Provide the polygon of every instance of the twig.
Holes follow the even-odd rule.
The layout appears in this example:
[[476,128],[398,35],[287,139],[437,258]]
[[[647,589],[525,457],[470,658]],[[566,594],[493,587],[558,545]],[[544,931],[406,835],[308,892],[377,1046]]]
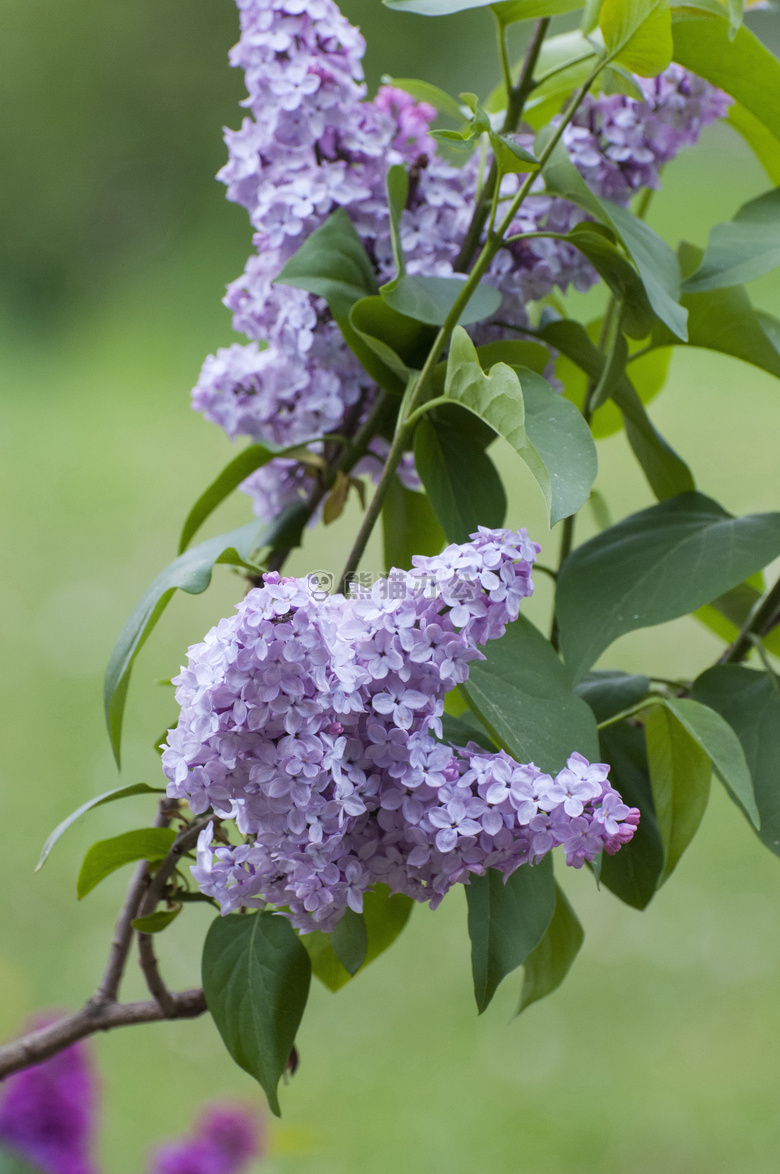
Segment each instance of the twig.
[[171,995],[172,1003],[169,1013],[164,1013],[156,1000],[122,1004],[115,1002],[99,1005],[90,1000],[81,1010],[48,1026],[32,1032],[0,1048],[0,1079],[14,1072],[40,1062],[59,1052],[77,1041],[95,1033],[123,1026],[171,1019],[196,1018],[208,1010],[202,989],[191,989]]
[[752,609],[735,640],[725,651],[719,659],[718,664],[736,664],[745,659],[753,647],[751,635],[761,637],[771,630],[780,614],[780,578],[774,585]]

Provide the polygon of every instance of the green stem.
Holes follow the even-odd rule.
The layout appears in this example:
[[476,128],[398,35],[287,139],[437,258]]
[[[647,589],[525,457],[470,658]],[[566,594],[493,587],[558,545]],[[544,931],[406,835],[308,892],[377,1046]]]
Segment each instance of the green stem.
[[649,695],[635,705],[605,720],[596,726],[599,731],[609,727],[635,715],[655,705],[662,705],[665,699],[659,695]]
[[426,402],[417,408],[407,419],[405,423],[405,431],[411,430],[421,416],[434,408],[447,405],[453,402],[448,396],[442,395]]
[[744,660],[753,648],[751,636],[763,637],[774,625],[780,613],[780,580],[779,578],[752,610],[735,640],[719,659],[718,664],[737,664]]
[[496,19],[498,42],[498,47],[503,79],[507,98],[507,105],[511,101],[511,97],[513,88],[510,67],[508,57],[505,31],[505,26],[494,10],[494,15]]
[[[502,133],[513,133],[520,122],[525,103],[534,86],[533,74],[550,22],[550,18],[543,18],[537,21],[522,64],[517,86],[513,87],[509,78],[508,100]],[[456,271],[466,272],[477,251],[498,183],[499,177],[497,164],[494,159],[487,180],[475,209],[454,267]]]
[[[383,472],[341,576],[341,582],[345,583],[357,568],[401,457],[410,422],[414,417],[420,401],[424,402],[433,373],[468,302],[504,241],[504,237],[522,204],[530,192],[537,174],[532,172],[526,178],[513,199],[498,228],[485,243],[474,266],[437,334],[418,377],[411,382],[404,396],[391,449],[386,459]],[[603,67],[602,62],[583,84],[539,157],[540,168],[547,162],[580,104]]]

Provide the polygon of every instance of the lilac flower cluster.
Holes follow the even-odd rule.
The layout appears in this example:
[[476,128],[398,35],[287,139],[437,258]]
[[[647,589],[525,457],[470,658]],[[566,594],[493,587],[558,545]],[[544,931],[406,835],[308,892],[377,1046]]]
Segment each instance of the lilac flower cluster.
[[244,1174],[253,1160],[262,1154],[262,1138],[257,1115],[250,1110],[234,1105],[216,1105],[209,1106],[203,1113],[192,1134],[176,1142],[168,1143],[156,1149],[152,1155],[150,1174]]
[[[94,1144],[94,1121],[97,1087],[85,1044],[75,1044],[42,1063],[19,1072],[3,1081],[0,1099],[0,1146],[6,1146],[45,1174],[97,1174],[91,1151]],[[50,1020],[45,1020],[33,1025],[40,1027]]]
[[[480,181],[477,156],[459,169],[442,157],[427,130],[437,111],[396,88],[384,87],[368,101],[362,71],[364,40],[331,0],[239,0],[241,36],[229,59],[246,74],[248,116],[238,131],[226,131],[229,160],[219,174],[230,198],[248,208],[257,251],[226,294],[235,328],[253,341],[224,348],[207,359],[193,393],[193,406],[234,438],[240,434],[279,446],[297,444],[338,428],[350,411],[364,417],[377,390],[343,340],[323,300],[298,289],[272,284],[287,259],[337,206],[348,210],[381,283],[395,275],[384,183],[388,165],[404,163],[410,174],[410,195],[401,223],[402,244],[410,274],[450,276],[474,210]],[[588,97],[564,138],[573,159],[596,192],[624,203],[640,185],[658,186],[658,169],[684,146],[695,142],[702,127],[726,112],[727,97],[674,65],[656,80],[640,80],[647,102],[618,95]],[[500,320],[524,324],[527,303],[572,285],[582,291],[598,280],[595,271],[572,244],[538,238],[501,249],[484,278],[503,292]],[[252,476],[244,485],[258,515],[270,520],[282,505],[305,495],[312,469],[282,457]],[[536,193],[525,202],[512,233],[549,229],[565,234],[584,214],[565,201]],[[481,341],[503,336],[501,327],[483,325],[474,331]],[[505,176],[502,195],[510,196],[519,179]]]
[[522,863],[533,863],[561,844],[568,864],[578,867],[604,849],[612,852],[633,835],[639,812],[625,806],[607,781],[608,767],[573,754],[555,777],[500,753],[488,754],[474,744],[456,748],[442,741],[443,694],[467,679],[469,661],[484,658],[478,647],[501,636],[532,589],[532,568],[539,548],[524,531],[479,529],[468,544],[449,546],[439,557],[414,556],[412,571],[396,571],[374,584],[368,597],[312,597],[306,581],[271,575],[189,652],[189,664],[175,680],[181,715],[162,756],[170,796],[187,799],[196,815],[212,808],[219,817],[234,819],[245,841],[238,846],[215,840],[213,821],[201,834],[193,874],[202,891],[218,900],[225,914],[241,906],[285,906],[299,930],[332,929],[347,907],[361,911],[364,891],[379,882],[435,907],[452,885],[493,867],[508,875]]
[[637,83],[644,95],[644,101],[621,94],[587,96],[563,136],[571,158],[593,191],[625,206],[639,188],[657,189],[660,185],[660,169],[685,147],[695,145],[703,128],[726,116],[732,100],[728,95],[673,63],[664,73],[655,78],[636,78]]
[[[81,1041],[46,1060],[6,1078],[0,1086],[0,1165],[6,1149],[44,1174],[99,1174],[94,1155],[97,1120],[97,1083],[88,1046]],[[203,1108],[193,1134],[155,1149],[150,1159],[149,1174],[244,1174],[252,1160],[263,1155],[264,1147],[259,1114],[247,1107],[217,1104]]]

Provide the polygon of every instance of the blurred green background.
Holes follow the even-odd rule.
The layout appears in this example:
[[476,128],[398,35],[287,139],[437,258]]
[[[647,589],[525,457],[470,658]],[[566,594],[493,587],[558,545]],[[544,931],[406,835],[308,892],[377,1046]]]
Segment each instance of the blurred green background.
[[[224,58],[238,31],[230,0],[85,0],[64,7],[49,0],[0,0],[3,186],[0,337],[3,352],[0,421],[2,678],[3,930],[0,947],[0,1034],[10,1036],[37,1007],[75,1007],[97,980],[126,876],[116,874],[77,905],[74,876],[88,843],[148,820],[152,806],[141,798],[91,813],[58,848],[41,875],[31,873],[42,839],[55,823],[86,798],[117,783],[102,719],[101,677],[114,640],[145,585],[174,554],[178,527],[190,504],[233,452],[223,434],[190,411],[187,396],[205,354],[231,340],[229,316],[219,302],[226,282],[240,273],[251,242],[244,211],[226,203],[212,176],[225,157],[219,127],[238,124],[241,79]],[[669,884],[644,914],[634,913],[579,873],[562,878],[586,928],[586,946],[562,991],[510,1024],[520,976],[509,978],[479,1021],[472,1001],[463,893],[454,891],[435,915],[419,907],[395,948],[335,997],[315,983],[300,1038],[301,1068],[283,1097],[284,1119],[270,1126],[269,1174],[473,1174],[701,1174],[776,1174],[780,1139],[776,1089],[780,1075],[780,869],[716,785],[702,830]],[[653,419],[693,467],[699,486],[735,512],[777,508],[780,388],[770,377],[722,356],[679,350]],[[199,1102],[228,1095],[261,1101],[257,1087],[229,1059],[207,1018],[196,1022],[127,1029],[96,1040],[106,1109],[100,1149],[109,1174],[142,1174],[147,1147],[186,1129]],[[372,86],[385,71],[484,92],[494,80],[493,31],[486,11],[435,22],[390,14],[375,0],[349,0],[343,8],[369,35],[367,66]],[[186,651],[244,593],[241,581],[223,568],[206,596],[176,598],[136,667],[127,713],[123,781],[161,782],[152,740],[176,718],[172,692],[155,684],[176,671]],[[709,225],[770,185],[738,138],[721,126],[669,169],[650,220],[674,245],[681,236],[703,245]],[[695,675],[719,654],[716,638],[688,619],[621,639],[604,663],[668,675]],[[621,435],[600,443],[599,488],[617,519],[652,500]],[[171,983],[194,986],[208,911],[192,907],[165,935],[160,947]],[[559,538],[547,534],[538,492],[528,476],[502,454],[511,493],[510,523],[527,525],[552,562]],[[337,569],[356,521],[354,513],[309,537],[292,570]],[[248,505],[239,497],[222,508],[214,532],[247,520]],[[751,291],[758,304],[777,313],[779,284],[769,276]],[[542,578],[528,614],[545,626],[550,603]],[[775,45],[777,17],[763,12],[752,23]],[[144,997],[133,962],[125,994]],[[375,547],[364,565],[380,569]]]

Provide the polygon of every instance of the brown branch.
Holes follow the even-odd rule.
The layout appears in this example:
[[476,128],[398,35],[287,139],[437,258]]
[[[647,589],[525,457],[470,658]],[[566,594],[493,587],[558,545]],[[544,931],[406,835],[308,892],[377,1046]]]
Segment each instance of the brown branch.
[[775,626],[780,615],[780,578],[758,602],[747,618],[736,639],[725,651],[719,659],[718,664],[737,664],[744,660],[753,648],[752,636],[763,638]]
[[165,1014],[156,1000],[122,1004],[114,1002],[102,1005],[90,1000],[81,1010],[50,1025],[32,1032],[0,1048],[0,1079],[14,1072],[45,1060],[74,1043],[90,1035],[122,1026],[172,1019],[196,1018],[207,1010],[202,989],[193,989],[171,995],[172,1002],[170,1011]]

